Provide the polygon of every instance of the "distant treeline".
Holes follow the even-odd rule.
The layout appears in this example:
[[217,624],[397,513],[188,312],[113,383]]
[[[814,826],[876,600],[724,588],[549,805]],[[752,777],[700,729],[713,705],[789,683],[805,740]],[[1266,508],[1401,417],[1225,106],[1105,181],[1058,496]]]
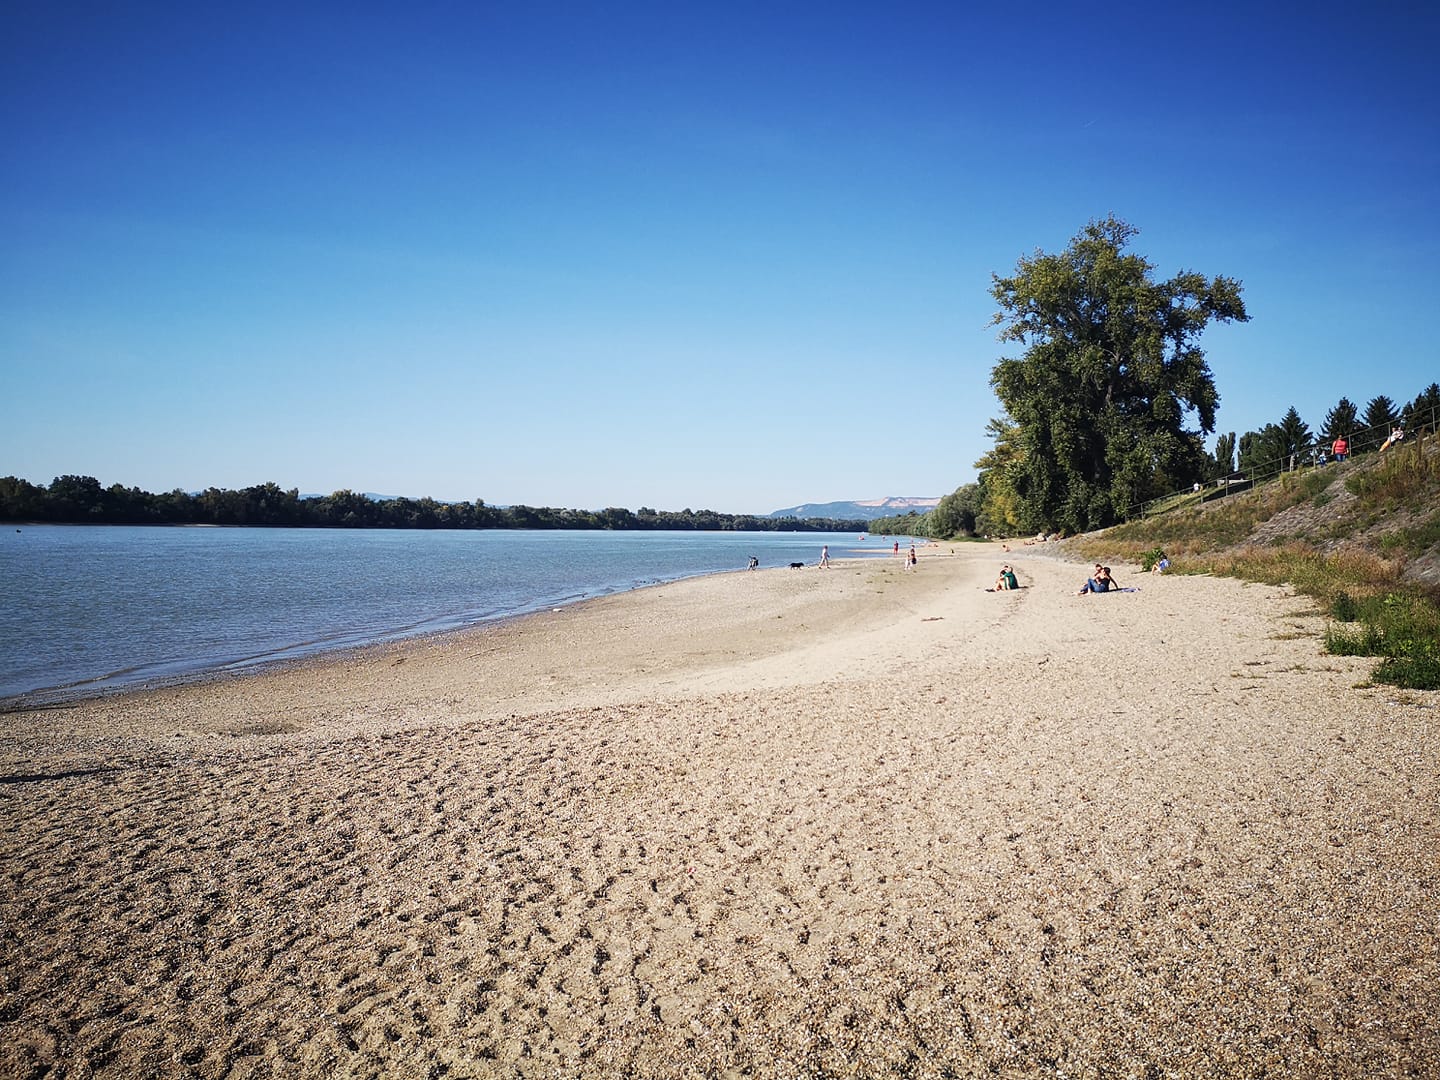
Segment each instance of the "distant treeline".
[[178,489],[160,495],[116,484],[104,488],[94,477],[66,475],[43,487],[12,476],[0,478],[0,521],[41,523],[264,526],[345,528],[699,530],[742,531],[866,531],[868,523],[858,520],[772,518],[721,513],[709,510],[658,511],[644,507],[635,512],[618,507],[595,511],[523,506],[492,507],[482,501],[450,503],[427,498],[376,499],[345,489],[327,496],[301,497],[297,489],[283,490],[272,482],[237,490],[210,488],[196,495]]

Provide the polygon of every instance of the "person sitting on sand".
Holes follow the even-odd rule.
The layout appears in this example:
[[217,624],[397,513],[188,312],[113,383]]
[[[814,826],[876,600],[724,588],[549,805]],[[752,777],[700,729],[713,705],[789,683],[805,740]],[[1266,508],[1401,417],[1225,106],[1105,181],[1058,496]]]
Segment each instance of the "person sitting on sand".
[[1084,595],[1088,593],[1102,593],[1118,589],[1118,584],[1111,575],[1109,568],[1096,563],[1094,576],[1086,581],[1077,595]]
[[1151,574],[1161,574],[1168,570],[1170,563],[1168,557],[1162,557],[1152,566]]
[[1007,591],[1019,588],[1018,582],[1012,568],[1009,564],[1003,565],[995,586],[995,591]]

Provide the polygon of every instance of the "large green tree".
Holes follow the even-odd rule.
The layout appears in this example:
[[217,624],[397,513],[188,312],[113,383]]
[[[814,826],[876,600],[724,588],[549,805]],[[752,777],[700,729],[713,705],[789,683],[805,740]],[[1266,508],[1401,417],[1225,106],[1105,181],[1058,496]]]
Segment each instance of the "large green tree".
[[[1185,271],[1159,282],[1148,259],[1125,250],[1138,229],[1111,216],[1088,224],[1062,253],[1021,257],[1012,276],[993,276],[991,293],[1002,309],[994,317],[1000,340],[1025,346],[1023,357],[1001,359],[993,370],[991,384],[1018,432],[1019,460],[1007,470],[1006,481],[1019,503],[1017,514],[1025,529],[1081,531],[1112,524],[1139,502],[1203,479],[1207,462],[1200,435],[1213,431],[1218,396],[1210,369],[1195,341],[1210,321],[1247,321],[1239,281]],[[1185,427],[1192,413],[1198,421],[1198,432]]]

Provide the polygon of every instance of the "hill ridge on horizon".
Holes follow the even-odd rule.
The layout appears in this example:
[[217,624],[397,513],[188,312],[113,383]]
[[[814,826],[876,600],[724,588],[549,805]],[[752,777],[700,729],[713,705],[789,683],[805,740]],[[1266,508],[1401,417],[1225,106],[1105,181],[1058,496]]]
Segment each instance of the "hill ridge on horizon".
[[803,503],[792,507],[776,510],[764,516],[770,518],[796,517],[800,518],[871,519],[894,516],[913,511],[924,513],[938,505],[940,497],[910,497],[888,496],[879,499],[861,500],[843,500],[819,503]]

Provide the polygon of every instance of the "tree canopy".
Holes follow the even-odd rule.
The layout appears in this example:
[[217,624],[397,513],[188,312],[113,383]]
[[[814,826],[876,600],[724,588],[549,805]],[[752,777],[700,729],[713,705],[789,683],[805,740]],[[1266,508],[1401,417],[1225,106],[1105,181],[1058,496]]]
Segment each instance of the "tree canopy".
[[301,497],[297,489],[284,490],[272,482],[236,490],[211,487],[197,494],[177,490],[158,495],[116,483],[107,488],[92,476],[59,476],[46,488],[13,476],[0,477],[0,521],[113,524],[191,524],[349,528],[456,529],[572,529],[772,531],[853,531],[866,529],[869,523],[858,519],[810,519],[758,517],[703,510],[661,511],[642,507],[638,514],[615,506],[598,511],[524,506],[494,507],[477,498],[472,502],[443,502],[430,498],[376,498],[344,488],[326,496]]
[[[1183,271],[1168,280],[1155,281],[1151,262],[1125,250],[1138,229],[1111,216],[1088,224],[1062,253],[1021,257],[1012,276],[992,275],[992,295],[1001,306],[992,323],[1000,326],[999,340],[1024,345],[1024,356],[999,360],[990,380],[1005,411],[1006,453],[981,459],[982,487],[1008,503],[983,515],[991,520],[1006,519],[1015,531],[1083,531],[1112,524],[1136,503],[1206,478],[1208,463],[1200,436],[1213,430],[1219,397],[1209,367],[1195,341],[1210,321],[1248,321],[1238,280]],[[1001,477],[986,477],[986,469],[1003,469]],[[1184,426],[1193,414],[1199,430]]]

